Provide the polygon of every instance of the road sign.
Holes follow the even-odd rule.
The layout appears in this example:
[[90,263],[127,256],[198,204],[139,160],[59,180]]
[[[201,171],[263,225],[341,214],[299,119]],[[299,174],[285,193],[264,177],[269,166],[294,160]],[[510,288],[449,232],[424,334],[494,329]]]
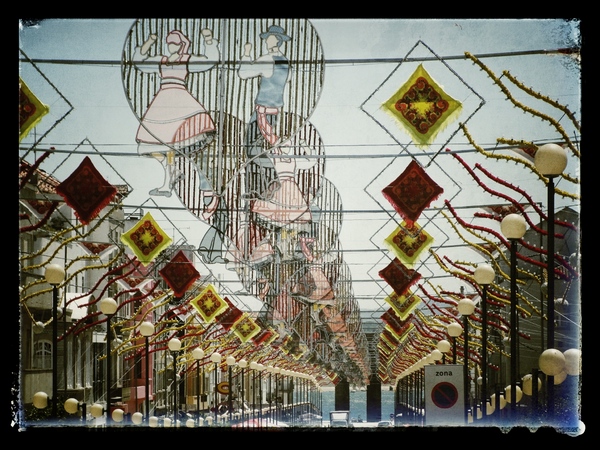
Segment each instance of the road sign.
[[438,364],[425,366],[425,420],[427,425],[442,425],[451,426],[464,424],[464,395],[463,380],[464,366],[455,364]]

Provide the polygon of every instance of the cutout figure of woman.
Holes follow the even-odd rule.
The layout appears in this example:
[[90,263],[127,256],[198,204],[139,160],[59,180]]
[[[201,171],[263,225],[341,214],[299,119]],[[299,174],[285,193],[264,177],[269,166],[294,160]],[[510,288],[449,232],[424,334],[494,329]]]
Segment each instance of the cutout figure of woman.
[[[284,144],[273,149],[273,164],[279,181],[272,181],[262,199],[253,200],[250,210],[259,215],[261,219],[276,227],[284,227],[290,224],[311,224],[312,216],[308,203],[296,181],[296,169],[308,169],[314,165],[316,160],[305,156],[289,155],[290,147]],[[299,142],[303,148],[310,149],[304,142]]]
[[248,158],[247,182],[246,193],[250,198],[261,197],[268,183],[269,169],[273,169],[273,163],[265,152],[265,140],[268,148],[277,145],[280,139],[275,130],[284,102],[284,92],[290,76],[290,67],[288,59],[281,50],[283,43],[291,40],[282,27],[275,25],[271,25],[268,30],[260,35],[266,45],[266,53],[253,60],[251,56],[252,44],[246,43],[238,70],[238,74],[241,79],[247,79],[259,77],[258,91],[255,100],[254,110],[247,127],[246,142],[246,154]]
[[[218,42],[212,35],[211,30],[205,29],[201,31],[205,44],[205,54],[193,54],[189,53],[190,39],[179,30],[171,30],[166,38],[167,54],[150,56],[148,51],[157,41],[157,35],[152,33],[141,46],[136,48],[133,57],[133,62],[140,71],[147,73],[158,73],[161,78],[160,87],[143,116],[136,137],[139,154],[150,154],[160,161],[164,169],[164,179],[162,185],[150,191],[150,195],[170,196],[173,186],[182,176],[174,165],[176,151],[185,154],[189,154],[199,151],[211,142],[215,135],[215,124],[203,105],[188,91],[186,83],[189,72],[202,72],[211,69],[219,60]],[[216,208],[219,198],[214,195],[211,184],[204,174],[199,173],[206,215],[210,215]]]

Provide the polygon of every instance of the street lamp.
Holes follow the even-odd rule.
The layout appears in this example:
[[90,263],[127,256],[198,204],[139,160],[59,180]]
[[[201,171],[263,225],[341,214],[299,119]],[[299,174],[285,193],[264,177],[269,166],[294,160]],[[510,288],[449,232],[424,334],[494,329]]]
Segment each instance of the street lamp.
[[106,352],[107,362],[106,367],[107,371],[106,386],[107,403],[106,414],[106,425],[108,426],[111,421],[111,377],[112,373],[111,360],[111,347],[112,335],[110,326],[111,318],[116,312],[118,306],[116,300],[110,297],[107,297],[100,300],[99,305],[101,311],[107,318],[107,324],[106,328],[107,332],[106,337]]
[[510,346],[511,351],[510,372],[511,388],[510,392],[511,396],[511,415],[514,421],[516,415],[517,395],[517,338],[517,288],[516,284],[517,280],[517,242],[525,235],[527,224],[522,215],[512,213],[505,216],[501,223],[501,232],[510,242],[511,246],[510,279],[511,277],[510,334],[511,341]]
[[262,373],[266,368],[267,367],[260,363],[258,363],[256,369],[258,371],[259,379],[259,410],[258,414],[259,420],[259,429],[262,428],[262,409],[263,401],[262,380]]
[[482,286],[482,298],[481,302],[482,308],[482,360],[481,364],[482,368],[481,403],[482,419],[485,420],[487,415],[487,372],[488,374],[487,360],[487,291],[488,285],[494,281],[495,277],[495,272],[491,265],[487,264],[479,264],[475,270],[473,275],[476,282]]
[[464,298],[458,302],[457,306],[458,312],[463,316],[464,336],[463,340],[464,346],[463,356],[464,372],[464,394],[465,416],[465,423],[468,423],[468,414],[470,393],[469,372],[469,367],[468,363],[469,357],[469,352],[468,321],[468,317],[474,312],[475,306],[472,300]]
[[445,356],[450,350],[451,346],[449,342],[447,340],[443,339],[443,340],[438,341],[437,346],[436,345],[437,349],[438,350],[442,353],[443,357],[442,361],[445,365]]
[[[554,203],[554,178],[561,175],[567,165],[567,154],[565,149],[559,145],[555,144],[545,144],[538,148],[534,156],[534,163],[539,172],[548,179],[547,189],[548,207],[547,232],[547,258],[548,288],[547,293],[548,303],[547,307],[548,315],[547,349],[554,349],[554,319],[555,313],[554,309],[555,287],[554,258],[555,260]],[[554,413],[554,382],[553,375],[548,374],[547,390],[548,414],[552,417]]]
[[462,327],[459,323],[455,322],[453,322],[447,325],[447,331],[449,335],[453,338],[453,364],[456,364],[456,337],[460,336],[462,333]]
[[278,389],[278,375],[281,371],[281,367],[275,367],[273,368],[273,372],[275,375],[275,420],[278,421],[280,420],[280,408],[278,398],[279,394]]
[[196,401],[197,405],[197,416],[199,426],[201,421],[199,421],[200,417],[200,360],[204,358],[205,354],[203,350],[199,347],[196,347],[192,352],[192,356],[196,361],[196,367],[197,387],[196,391],[197,393],[196,397],[197,397]]
[[53,302],[52,311],[52,330],[53,334],[52,357],[52,405],[51,414],[53,419],[57,418],[58,384],[58,296],[58,285],[64,280],[65,274],[64,268],[57,264],[49,264],[45,270],[45,279],[52,287]]
[[230,425],[232,422],[232,412],[233,408],[232,395],[232,368],[236,363],[235,358],[230,354],[226,359],[226,363],[228,367],[228,382],[229,386],[228,399],[229,419]]
[[241,401],[242,415],[242,428],[244,425],[246,412],[245,407],[245,388],[244,375],[245,369],[248,365],[248,363],[245,359],[241,358],[237,365],[241,368],[241,395],[242,403]]
[[272,375],[274,367],[272,365],[268,365],[264,368],[269,374],[268,396],[269,414],[269,420],[272,420]]
[[218,366],[222,359],[222,355],[217,352],[211,353],[210,360],[213,362],[215,366],[214,398],[214,421],[216,426],[218,423],[218,419],[217,415],[218,411],[218,404],[217,406],[218,398],[217,384],[218,382],[217,378],[218,372]]
[[177,399],[178,393],[177,384],[178,386],[177,375],[177,359],[178,353],[181,348],[181,342],[178,338],[174,337],[168,341],[168,347],[172,354],[173,359],[174,389],[173,393],[174,397],[173,401],[174,407],[174,426],[177,427],[178,419],[178,404]]
[[154,326],[151,322],[145,321],[140,324],[140,332],[145,339],[145,379],[145,396],[146,408],[145,415],[147,424],[149,420],[150,405],[149,382],[149,337],[153,335],[154,331]]

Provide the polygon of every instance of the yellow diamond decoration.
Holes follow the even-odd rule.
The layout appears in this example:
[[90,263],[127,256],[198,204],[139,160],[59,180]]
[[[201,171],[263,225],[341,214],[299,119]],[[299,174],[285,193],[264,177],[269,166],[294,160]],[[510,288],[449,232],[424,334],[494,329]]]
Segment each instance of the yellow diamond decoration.
[[444,129],[449,123],[457,117],[462,108],[462,104],[446,93],[433,79],[421,63],[405,84],[390,98],[382,106],[409,134],[418,145],[430,144],[438,133]]
[[159,253],[171,244],[172,238],[165,233],[156,222],[150,213],[146,213],[144,217],[137,222],[133,227],[121,236],[121,241],[130,247],[140,262],[145,266],[151,263]]

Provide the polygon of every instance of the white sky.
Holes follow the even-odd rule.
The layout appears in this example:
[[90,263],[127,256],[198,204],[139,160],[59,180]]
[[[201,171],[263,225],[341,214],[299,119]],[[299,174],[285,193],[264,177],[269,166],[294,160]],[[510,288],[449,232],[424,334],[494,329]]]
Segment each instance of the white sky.
[[[324,87],[310,121],[317,129],[325,145],[326,154],[336,157],[327,161],[325,175],[339,190],[345,211],[341,240],[345,261],[352,271],[353,289],[362,310],[384,312],[388,307],[383,298],[392,291],[377,275],[390,261],[390,254],[382,243],[401,220],[379,192],[399,175],[410,161],[398,142],[407,145],[411,138],[400,129],[394,131],[394,139],[360,108],[398,67],[398,61],[384,62],[371,60],[404,58],[421,41],[441,58],[458,57],[467,52],[476,55],[512,53],[518,52],[522,55],[481,58],[499,78],[506,69],[525,85],[568,107],[580,122],[580,69],[570,56],[521,53],[567,47],[576,42],[579,23],[562,20],[514,19],[507,20],[391,19],[316,19],[311,21],[319,36],[326,60]],[[37,26],[20,29],[20,49],[32,60],[70,60],[72,64],[35,63],[43,76],[29,62],[20,61],[21,76],[36,95],[52,109],[36,130],[21,142],[20,156],[28,146],[67,111],[67,104],[53,91],[52,84],[75,109],[41,141],[39,147],[72,150],[87,139],[100,153],[128,153],[132,156],[105,157],[134,190],[124,203],[136,206],[148,201],[148,193],[161,173],[160,165],[152,159],[138,156],[134,138],[139,123],[125,97],[119,64],[125,40],[135,19],[47,19]],[[489,77],[468,59],[448,59],[447,64],[463,82],[484,99],[485,104],[466,125],[479,146],[492,149],[499,137],[537,141],[560,140],[560,136],[552,127],[516,109]],[[440,155],[426,172],[446,191],[432,206],[441,208],[447,198],[466,220],[471,222],[474,210],[465,207],[503,202],[484,193],[452,157]],[[537,201],[546,204],[546,188],[536,176],[508,162],[495,162],[471,151],[460,155],[470,164],[480,163],[494,174],[525,190]],[[426,212],[423,220],[433,218],[425,228],[435,239],[432,248],[439,254],[457,260],[483,262],[481,255],[459,246],[462,242],[438,213]],[[169,212],[170,219],[192,245],[197,246],[203,234],[204,225],[188,212]],[[515,97],[529,106],[553,114],[571,138],[578,140],[579,136],[566,117],[515,88],[507,79],[503,78]],[[456,289],[461,283],[444,275],[430,256],[417,270],[434,284],[450,290]],[[434,79],[450,93],[473,108],[478,102],[452,75],[441,72]],[[59,154],[48,159],[42,168],[63,180],[75,167],[57,167],[65,155]],[[398,88],[403,84],[419,63],[406,61],[395,74]],[[446,146],[453,150],[472,150],[464,135],[459,131]],[[168,199],[152,197],[159,206],[182,207],[176,195]],[[572,157],[565,172],[579,178],[579,161]],[[234,273],[212,264],[208,269],[231,280]],[[95,65],[77,64],[87,60],[107,60],[117,64]],[[556,198],[557,206],[580,207],[571,200]],[[458,123],[467,119],[462,116],[449,126],[442,138],[455,130]],[[559,179],[558,187],[572,192],[578,189]],[[424,151],[412,146],[408,151],[422,159]],[[390,214],[351,212],[379,210],[384,207]],[[108,175],[109,182],[119,184],[122,180]],[[438,152],[435,144],[429,151]]]

